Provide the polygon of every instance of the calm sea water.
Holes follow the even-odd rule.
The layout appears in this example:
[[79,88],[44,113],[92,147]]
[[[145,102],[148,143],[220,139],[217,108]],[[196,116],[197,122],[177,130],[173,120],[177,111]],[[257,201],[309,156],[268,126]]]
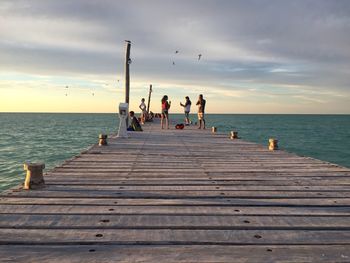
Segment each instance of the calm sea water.
[[[28,113],[0,113],[0,191],[24,181],[23,163],[28,160],[45,162],[47,170],[54,167],[69,158],[79,153],[97,141],[98,134],[103,133],[111,134],[116,132],[119,120],[116,114],[72,114]],[[288,151],[350,167],[350,115],[230,115],[207,114],[206,118],[208,127],[217,126],[219,131],[228,132],[235,129],[243,139],[266,145],[269,137],[278,138],[280,147]],[[179,122],[184,118],[182,114],[170,115]],[[196,121],[195,114],[191,118]]]

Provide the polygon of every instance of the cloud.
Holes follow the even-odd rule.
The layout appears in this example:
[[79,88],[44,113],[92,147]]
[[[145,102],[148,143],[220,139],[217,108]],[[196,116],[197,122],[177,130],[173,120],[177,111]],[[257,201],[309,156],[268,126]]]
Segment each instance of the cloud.
[[[327,96],[334,96],[327,93],[338,94],[345,98],[349,96],[350,79],[348,78],[350,71],[350,2],[345,0],[330,1],[324,0],[298,0],[294,1],[262,0],[233,1],[223,0],[219,2],[206,0],[196,1],[153,0],[145,1],[99,1],[95,0],[57,1],[24,0],[12,1],[2,0],[0,4],[0,72],[7,74],[14,73],[50,76],[63,79],[75,78],[90,81],[90,85],[95,85],[95,80],[113,82],[122,78],[124,67],[124,40],[129,38],[132,42],[131,54],[133,62],[131,66],[132,82],[138,84],[134,87],[145,86],[151,83],[159,83],[164,89],[181,86],[183,90],[196,91],[204,90],[211,96],[253,99],[264,92],[273,96],[290,93],[288,86],[293,88],[297,99],[313,101],[316,110],[320,101],[328,102]],[[202,58],[198,62],[198,54],[202,54]],[[281,93],[275,93],[276,86]]]

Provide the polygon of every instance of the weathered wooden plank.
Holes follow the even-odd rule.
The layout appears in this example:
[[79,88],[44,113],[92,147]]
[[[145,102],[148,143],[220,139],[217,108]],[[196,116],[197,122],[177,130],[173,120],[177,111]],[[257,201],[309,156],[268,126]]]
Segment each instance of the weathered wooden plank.
[[181,205],[175,206],[153,206],[145,205],[119,206],[118,203],[113,206],[109,205],[101,205],[97,206],[89,205],[67,205],[63,206],[51,205],[0,205],[0,214],[18,213],[29,214],[153,214],[184,215],[316,215],[321,216],[325,215],[346,216],[350,215],[350,207],[312,207],[308,206],[304,207],[295,207],[247,206],[232,206],[228,207],[224,206],[185,206]]
[[135,244],[163,244],[182,245],[191,244],[206,245],[225,244],[229,245],[254,244],[279,245],[277,244],[300,245],[306,244],[313,245],[323,245],[327,244],[340,245],[350,245],[350,231],[324,230],[195,230],[151,229],[52,229],[20,229],[0,228],[0,244],[6,245],[11,244],[71,244],[75,243],[82,244],[95,244],[99,243],[106,244],[127,244],[131,245]]
[[56,185],[48,184],[46,190],[53,191],[70,191],[83,190],[87,191],[89,190],[106,191],[110,190],[133,191],[151,192],[156,191],[190,191],[194,192],[199,191],[215,191],[219,190],[224,191],[294,191],[317,192],[350,192],[350,186],[346,185],[326,186],[316,186],[310,185],[306,186],[300,185],[276,185],[278,186],[270,185],[267,186],[263,185],[193,185],[195,186],[189,185],[146,185],[142,186],[132,185],[101,185],[97,184],[89,185],[83,184],[85,185],[72,184]]
[[264,206],[268,207],[273,206],[304,206],[350,206],[350,198],[317,198],[312,199],[308,198],[304,199],[303,198],[277,199],[276,198],[270,199],[257,199],[249,198],[251,199],[229,198],[209,198],[193,199],[189,198],[185,199],[154,199],[150,198],[146,199],[138,198],[100,198],[96,199],[91,197],[85,198],[48,198],[40,197],[32,198],[28,197],[24,198],[20,197],[14,197],[5,197],[0,199],[1,204],[5,205],[6,204],[19,205],[23,204],[36,205],[104,205],[113,205],[117,204],[122,206],[127,205],[172,206],[171,205],[203,206]]
[[224,197],[229,198],[318,198],[322,197],[323,198],[327,197],[332,198],[350,198],[350,192],[344,191],[306,191],[305,189],[298,191],[288,191],[284,190],[278,191],[259,191],[255,190],[249,191],[242,190],[242,191],[215,190],[211,191],[182,191],[184,190],[162,191],[158,190],[136,191],[119,189],[111,190],[96,190],[74,189],[72,185],[68,191],[53,189],[51,191],[49,186],[44,189],[39,191],[33,191],[25,192],[21,190],[14,190],[3,193],[0,197],[12,196],[31,197],[62,197],[71,198],[75,197],[86,198],[90,197],[97,198],[119,197],[122,198],[195,198],[220,198]]
[[[97,164],[121,164],[126,163],[133,164],[136,160],[142,164],[148,164],[157,163],[157,159],[153,156],[149,156],[141,154],[137,155],[131,155],[122,157],[115,154],[114,155],[100,154],[95,156],[93,155],[88,157],[80,156],[73,160],[64,162],[68,165],[73,163],[76,164],[84,165],[90,162]],[[294,164],[306,165],[308,164],[324,166],[333,166],[323,161],[314,161],[309,159],[289,158],[280,158],[274,157],[274,158],[246,156],[239,155],[237,156],[230,154],[230,157],[235,159],[230,159],[231,164],[238,164],[242,161],[242,164],[254,163],[258,163],[268,165],[270,161],[273,161],[275,165],[280,164]],[[174,156],[174,157],[161,160],[168,164],[172,164],[179,163],[190,164],[194,162],[187,156]],[[196,160],[210,164],[219,164],[224,163],[223,160],[225,160],[225,156],[217,155],[218,156],[206,157],[197,157]],[[157,156],[159,160],[162,156]]]
[[239,179],[244,180],[245,178],[250,179],[262,179],[266,180],[285,179],[293,180],[294,178],[323,179],[321,178],[328,179],[350,178],[350,173],[320,172],[305,172],[301,173],[269,171],[257,171],[223,172],[201,171],[192,171],[189,177],[187,173],[179,174],[178,172],[166,171],[161,172],[157,171],[149,172],[146,171],[134,173],[127,171],[118,172],[112,171],[107,171],[103,172],[99,171],[90,171],[76,170],[72,172],[64,171],[57,172],[54,170],[46,175],[46,176],[55,177],[62,177],[66,178],[73,177],[97,177],[109,176],[114,178],[118,178],[127,175],[130,177],[140,178],[145,177],[155,178],[160,177],[165,179],[170,178],[176,178],[187,179],[191,178],[196,179],[200,178],[203,179],[207,179],[211,177],[224,180],[232,180]]
[[[70,168],[56,168],[55,171],[60,173],[69,172],[73,172],[78,170],[82,170],[88,172],[97,172],[101,173],[106,172],[119,172],[132,171],[135,173],[151,173],[155,172],[178,173],[189,173],[198,171],[198,167],[188,168],[180,168],[169,170],[168,168],[164,167],[154,170],[150,170],[146,168],[136,167],[132,168],[130,167],[112,168],[107,167],[103,168],[92,168],[94,167],[86,168],[82,167]],[[271,171],[278,172],[287,172],[291,170],[296,170],[292,168],[290,170],[282,168],[266,167],[250,167],[252,168],[244,167],[227,167],[225,168],[210,168],[212,169],[206,168],[205,171],[207,172],[224,173],[247,172],[247,171],[252,172],[267,172]],[[305,168],[301,168],[297,170],[301,173],[312,172],[320,172],[318,173],[344,171],[348,172],[347,170],[340,168],[326,168],[321,167],[317,168],[311,168],[309,169]]]
[[166,262],[230,262],[244,263],[249,262],[253,263],[264,262],[349,262],[350,256],[350,245],[295,245],[291,246],[281,245],[276,245],[268,246],[264,245],[224,246],[215,245],[211,246],[206,245],[200,246],[193,245],[189,246],[153,245],[136,245],[132,246],[112,245],[80,245],[54,246],[48,245],[32,246],[28,245],[14,246],[2,245],[0,248],[0,253],[4,262],[26,262],[74,263],[83,261],[112,263],[117,262],[164,262],[166,257]]
[[326,179],[322,180],[318,179],[313,180],[301,179],[299,177],[298,181],[286,179],[272,180],[261,179],[231,180],[220,180],[198,179],[196,180],[192,178],[188,179],[163,179],[163,180],[151,178],[139,178],[138,180],[132,179],[120,179],[113,177],[102,177],[97,179],[87,178],[83,180],[79,177],[60,177],[56,178],[50,178],[48,185],[98,185],[123,186],[123,185],[134,186],[145,186],[149,185],[156,186],[174,186],[178,185],[189,186],[203,186],[207,185],[228,186],[236,186],[240,185],[245,186],[284,186],[288,185],[311,186],[350,186],[350,178],[342,178]]
[[183,215],[179,216],[175,215],[82,215],[32,215],[10,214],[0,214],[0,228],[33,229],[95,229],[222,229],[232,230],[253,229],[258,230],[262,229],[311,230],[339,230],[350,231],[350,221],[348,216],[340,216],[336,217],[332,216],[276,216],[239,216],[207,215],[203,216]]
[[[116,159],[108,155],[109,156],[102,156],[99,158],[94,158],[94,155],[90,158],[86,158],[82,156],[70,161],[65,161],[62,166],[74,164],[81,165],[87,165],[94,166],[92,165],[113,164],[135,164],[136,159],[138,164],[152,166],[154,159],[146,156],[141,157],[133,155],[132,158],[124,158],[126,157]],[[275,157],[273,165],[282,164],[290,164],[311,165],[330,166],[330,164],[318,160],[314,161],[306,158],[299,159],[301,158],[276,159]],[[178,158],[163,160],[162,163],[169,165],[182,163],[185,164],[193,164],[193,160],[192,160],[187,157],[185,158]],[[243,164],[252,163],[251,158],[248,158],[234,155],[235,159],[230,159],[230,164],[234,164],[238,165],[241,163]],[[205,164],[211,165],[220,164],[224,164],[228,162],[222,159],[223,155],[221,158],[210,159],[205,161]],[[259,158],[254,160],[253,162],[262,164],[269,165],[266,159]]]
[[[166,168],[181,169],[185,168],[192,169],[193,167],[193,162],[184,163],[183,161],[168,163],[160,163],[140,162],[138,159],[137,162],[121,163],[116,163],[112,162],[106,163],[89,163],[73,162],[60,166],[60,169],[103,169],[107,167],[115,169],[116,168],[130,168],[131,163],[135,168],[147,168],[153,170],[163,169],[166,164]],[[254,163],[247,161],[248,162],[239,161],[241,162],[219,163],[209,163],[205,162],[199,165],[203,168],[237,168],[235,167],[251,169],[249,168],[260,168],[263,166],[267,168],[291,168],[294,170],[304,168],[310,168],[308,169],[316,168],[333,169],[335,167],[323,164],[305,163],[276,163],[254,162]],[[181,165],[181,167],[178,166]]]

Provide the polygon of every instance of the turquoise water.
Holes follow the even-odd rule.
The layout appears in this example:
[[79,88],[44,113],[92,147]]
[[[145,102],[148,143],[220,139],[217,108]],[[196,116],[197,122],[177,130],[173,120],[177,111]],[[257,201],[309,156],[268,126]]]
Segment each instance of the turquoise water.
[[218,130],[229,131],[229,127],[237,130],[239,135],[243,139],[261,144],[268,145],[268,138],[276,138],[279,142],[279,147],[287,151],[338,164],[343,166],[350,167],[350,115],[208,115],[207,120],[210,125],[217,126]]
[[0,190],[16,185],[24,179],[23,163],[27,160],[34,161],[43,161],[48,169],[52,168],[82,151],[98,141],[98,134],[103,133],[111,134],[115,133],[118,122],[118,117],[114,114],[60,114],[38,113],[0,113]]
[[[33,113],[0,113],[0,190],[6,189],[23,181],[24,177],[23,164],[26,160],[45,162],[47,169],[52,168],[67,159],[77,154],[97,142],[98,134],[103,133],[111,134],[116,132],[119,120],[116,114],[67,114]],[[350,115],[225,115],[207,114],[206,119],[208,127],[217,126],[220,132],[228,132],[234,129],[239,132],[239,136],[243,139],[267,145],[268,138],[273,137],[278,138],[280,147],[288,151],[350,167]],[[182,113],[169,116],[180,123],[183,117]],[[192,118],[195,122],[195,114]]]

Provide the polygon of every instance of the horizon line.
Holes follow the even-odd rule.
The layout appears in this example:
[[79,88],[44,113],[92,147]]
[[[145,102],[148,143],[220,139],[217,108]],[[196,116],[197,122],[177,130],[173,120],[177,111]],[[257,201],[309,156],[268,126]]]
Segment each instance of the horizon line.
[[[350,113],[217,113],[213,112],[215,113],[204,113],[207,115],[350,115]],[[114,114],[118,115],[118,113],[116,112],[43,112],[34,112],[36,111],[30,112],[13,111],[11,112],[0,112],[0,114],[10,114],[14,113],[29,114],[37,113],[38,114],[86,114]],[[171,113],[168,115],[175,114],[185,114],[181,112],[174,112],[176,113]],[[142,112],[136,112],[135,113],[139,114]],[[198,114],[195,112],[193,113],[189,113],[192,114]]]

